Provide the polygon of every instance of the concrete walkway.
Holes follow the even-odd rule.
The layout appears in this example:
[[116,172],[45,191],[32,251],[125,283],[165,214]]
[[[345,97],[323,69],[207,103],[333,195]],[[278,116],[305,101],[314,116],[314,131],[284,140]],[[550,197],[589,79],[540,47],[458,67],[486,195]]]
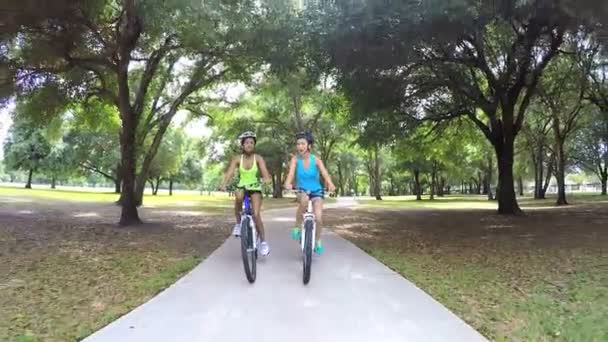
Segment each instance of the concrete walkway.
[[[231,238],[190,273],[160,294],[85,340],[89,342],[168,341],[242,341],[253,340],[262,342],[309,341],[366,341],[486,341],[481,335],[429,296],[402,277],[334,233],[326,231],[324,236],[325,254],[313,260],[312,276],[309,285],[303,285],[301,255],[298,245],[289,239],[289,228],[293,223],[294,210],[282,210],[266,211],[264,216],[272,255],[258,261],[257,281],[249,285],[244,274],[238,238]],[[345,200],[338,205],[349,205]]]

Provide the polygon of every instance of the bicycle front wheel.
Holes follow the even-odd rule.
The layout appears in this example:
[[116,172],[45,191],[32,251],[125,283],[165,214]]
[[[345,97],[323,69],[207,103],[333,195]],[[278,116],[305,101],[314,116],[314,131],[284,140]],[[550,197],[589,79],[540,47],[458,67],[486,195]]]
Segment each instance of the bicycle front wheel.
[[304,240],[303,263],[303,283],[307,285],[310,280],[311,274],[311,270],[313,246],[313,224],[314,224],[312,220],[307,220],[304,225]]
[[245,273],[247,278],[250,283],[254,283],[256,279],[256,274],[257,254],[254,248],[252,226],[250,217],[244,217],[241,223],[241,249],[244,268]]

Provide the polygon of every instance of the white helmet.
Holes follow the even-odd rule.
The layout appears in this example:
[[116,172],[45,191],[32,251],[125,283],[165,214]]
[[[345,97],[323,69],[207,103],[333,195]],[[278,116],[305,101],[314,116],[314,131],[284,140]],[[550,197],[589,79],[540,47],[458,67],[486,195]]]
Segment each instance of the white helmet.
[[257,143],[257,138],[255,133],[251,131],[245,131],[247,132],[243,132],[238,138],[239,141],[242,146],[243,144],[245,139],[250,138],[251,138],[254,140],[254,144]]

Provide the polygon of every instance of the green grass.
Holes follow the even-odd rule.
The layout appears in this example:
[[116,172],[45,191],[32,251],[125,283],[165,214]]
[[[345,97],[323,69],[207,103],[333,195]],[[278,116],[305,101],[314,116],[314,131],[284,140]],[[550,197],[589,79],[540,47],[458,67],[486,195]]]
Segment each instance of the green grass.
[[[167,194],[150,195],[152,194],[144,194],[144,207],[165,207],[200,210],[208,212],[225,212],[231,210],[234,198],[223,193],[208,195],[206,193],[203,195],[188,193],[175,193],[172,197]],[[112,192],[79,191],[58,189],[28,189],[12,187],[6,187],[0,186],[0,197],[3,196],[39,200],[52,200],[82,202],[97,203],[114,203],[120,196]],[[264,204],[265,209],[293,206],[289,199],[279,199],[265,198]]]
[[[494,201],[488,201],[487,196],[481,195],[451,195],[442,197],[436,197],[432,202],[428,196],[423,196],[423,201],[416,201],[415,196],[397,196],[385,197],[380,201],[366,197],[358,199],[360,206],[364,208],[372,208],[437,209],[483,209],[492,210],[497,209],[497,203]],[[575,205],[593,203],[608,203],[608,196],[602,196],[598,194],[578,193],[566,195],[569,203]],[[530,197],[521,197],[517,199],[522,209],[532,209],[552,207],[555,205],[555,197],[549,195],[545,200],[535,200]]]
[[0,336],[2,340],[23,341],[69,341],[80,340],[139,305],[173,283],[180,277],[197,265],[201,258],[190,256],[172,258],[160,251],[137,254],[112,254],[97,262],[88,261],[78,257],[62,255],[50,255],[39,265],[18,271],[13,276],[23,281],[18,287],[2,289],[3,294],[12,297],[0,311],[4,315],[0,320]]
[[[608,341],[608,277],[608,257],[605,250],[608,245],[608,206],[600,196],[575,196],[576,201],[588,203],[566,208],[539,208],[522,217],[501,216],[482,210],[385,210],[376,207],[333,212],[325,221],[337,232],[389,267],[413,282],[492,341]],[[553,206],[552,200],[548,200],[548,205]],[[402,205],[397,208],[412,208]]]
[[[483,265],[452,263],[445,260],[439,262],[427,256],[412,254],[403,255],[399,250],[373,248],[367,251],[377,259],[410,279],[440,302],[470,323],[481,333],[495,341],[608,341],[608,332],[605,328],[608,324],[608,292],[607,288],[608,278],[606,270],[599,272],[593,271],[594,266],[599,266],[597,260],[587,260],[581,270],[570,275],[552,275],[546,279],[534,278],[528,288],[522,284],[523,289],[511,287],[512,279],[498,268]],[[543,267],[544,265],[537,263],[526,267]]]
[[0,263],[8,265],[7,274],[0,274],[0,341],[73,341],[80,340],[125,314],[169,286],[192,269],[224,240],[225,234],[218,230],[204,230],[196,237],[189,233],[178,230],[171,230],[151,232],[145,228],[129,231],[119,228],[107,228],[83,229],[79,226],[69,227],[53,224],[48,220],[44,227],[32,226],[22,223],[20,229],[40,231],[40,235],[44,236],[34,249],[23,240],[22,233],[0,224],[0,233],[7,230],[8,242],[15,244],[10,255],[0,254]]

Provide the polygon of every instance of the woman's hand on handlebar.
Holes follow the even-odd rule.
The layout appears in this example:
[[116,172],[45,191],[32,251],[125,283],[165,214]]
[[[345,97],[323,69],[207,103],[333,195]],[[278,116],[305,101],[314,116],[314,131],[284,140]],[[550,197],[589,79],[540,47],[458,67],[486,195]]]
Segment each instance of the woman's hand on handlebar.
[[335,193],[336,189],[335,185],[332,183],[331,182],[328,186],[327,193]]

